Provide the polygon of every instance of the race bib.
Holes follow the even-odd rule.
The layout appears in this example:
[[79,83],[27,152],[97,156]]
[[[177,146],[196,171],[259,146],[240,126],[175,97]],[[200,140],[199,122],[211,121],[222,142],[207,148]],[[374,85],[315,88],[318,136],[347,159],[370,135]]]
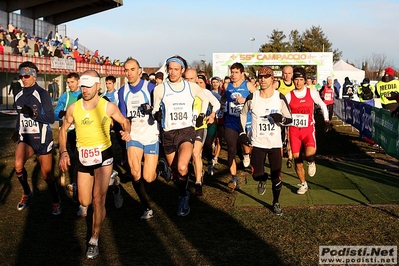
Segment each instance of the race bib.
[[83,166],[89,166],[96,165],[102,163],[102,158],[101,147],[99,146],[100,147],[89,148],[81,147],[79,150],[79,159]]
[[259,123],[258,124],[258,129],[256,133],[256,136],[259,138],[266,137],[272,133],[276,128],[275,129],[276,124],[271,124],[267,118],[265,118],[261,120],[263,121]]
[[229,110],[228,111],[229,115],[233,115],[234,116],[239,117],[242,109],[244,105],[245,104],[237,104],[234,102],[230,102]]
[[309,123],[309,115],[307,114],[292,114],[293,123],[293,126],[298,127],[308,127]]
[[326,93],[324,96],[324,100],[329,101],[333,99],[332,97],[332,93]]
[[39,123],[30,118],[28,118],[21,116],[20,122],[20,126],[22,134],[38,134],[39,132]]

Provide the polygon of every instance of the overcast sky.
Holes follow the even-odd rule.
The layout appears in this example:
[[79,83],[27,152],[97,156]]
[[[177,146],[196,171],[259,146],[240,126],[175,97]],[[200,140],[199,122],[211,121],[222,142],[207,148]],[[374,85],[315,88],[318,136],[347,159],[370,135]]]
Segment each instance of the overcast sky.
[[262,44],[267,43],[273,30],[281,30],[288,37],[291,30],[297,29],[300,33],[314,26],[320,26],[326,36],[333,45],[333,49],[338,49],[343,52],[343,60],[348,60],[359,67],[364,59],[375,54],[385,55],[397,70],[399,66],[399,55],[398,51],[399,37],[398,31],[399,19],[399,0],[387,0],[373,1],[367,0],[285,1],[241,1],[235,0],[169,1],[151,0],[153,1],[125,0],[123,6],[67,23],[67,36],[74,39],[78,37],[81,44],[92,50],[98,49],[101,55],[123,61],[129,56],[136,57],[143,67],[158,66],[168,57],[179,54],[190,63],[194,60],[212,61],[212,53],[249,52],[256,52]]

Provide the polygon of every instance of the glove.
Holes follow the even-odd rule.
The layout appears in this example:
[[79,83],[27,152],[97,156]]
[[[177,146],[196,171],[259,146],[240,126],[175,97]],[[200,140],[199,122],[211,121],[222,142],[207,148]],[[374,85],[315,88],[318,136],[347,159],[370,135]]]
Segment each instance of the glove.
[[156,121],[161,122],[162,118],[162,111],[160,110],[154,113],[154,118]]
[[391,92],[390,94],[385,97],[389,100],[396,100],[398,103],[399,99],[399,93],[395,92]]
[[147,115],[153,114],[152,113],[153,109],[152,106],[151,106],[147,103],[143,103],[142,105],[141,103],[140,109],[141,113]]
[[392,110],[391,114],[392,119],[394,117],[398,118],[399,116],[399,107],[397,107],[393,112]]
[[251,146],[251,144],[247,135],[245,132],[241,132],[239,136],[239,139],[242,144],[247,146]]
[[199,114],[196,120],[196,125],[195,125],[197,128],[202,126],[205,118],[205,116],[202,112],[201,114]]
[[269,122],[272,124],[277,123],[281,123],[283,118],[283,116],[281,114],[277,113],[273,113],[269,115],[268,118]]
[[19,134],[17,130],[14,130],[12,137],[11,135],[11,139],[13,142],[17,142],[19,138]]
[[331,130],[331,126],[329,121],[325,121],[324,130],[325,133],[329,132]]
[[33,117],[33,112],[32,108],[26,105],[25,104],[21,110],[21,113],[28,115],[29,117]]
[[63,110],[59,112],[58,117],[61,118],[65,116],[66,112],[66,111]]

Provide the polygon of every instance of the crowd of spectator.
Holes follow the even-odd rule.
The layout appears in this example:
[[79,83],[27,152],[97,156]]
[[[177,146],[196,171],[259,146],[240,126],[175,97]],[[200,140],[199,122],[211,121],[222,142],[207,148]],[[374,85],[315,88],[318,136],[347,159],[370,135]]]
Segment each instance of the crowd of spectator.
[[[76,62],[83,62],[94,63],[104,65],[113,65],[120,66],[122,65],[119,59],[112,60],[107,56],[100,55],[97,49],[93,54],[88,50],[84,52],[79,52],[79,39],[77,38],[74,40],[67,36],[63,36],[57,32],[53,33],[52,31],[44,38],[33,36],[23,31],[23,29],[15,27],[11,22],[6,30],[0,23],[0,54],[5,53],[5,47],[7,46],[11,48],[11,54],[26,55],[38,57],[55,57],[76,60]],[[33,41],[33,47],[29,47],[29,40]]]

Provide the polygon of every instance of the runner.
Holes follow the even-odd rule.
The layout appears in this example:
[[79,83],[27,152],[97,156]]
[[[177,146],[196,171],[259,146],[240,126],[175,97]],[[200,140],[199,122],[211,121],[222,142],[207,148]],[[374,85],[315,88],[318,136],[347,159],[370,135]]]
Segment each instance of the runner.
[[[195,180],[195,196],[203,196],[203,189],[202,191],[204,173],[203,169],[202,154],[204,145],[208,131],[209,126],[213,124],[216,112],[220,107],[218,99],[214,97],[210,91],[206,89],[206,77],[203,75],[197,75],[197,71],[194,69],[188,69],[185,74],[185,79],[190,82],[197,83],[202,90],[208,98],[210,105],[212,109],[207,110],[206,119],[201,125],[195,127],[195,131],[196,135],[194,143],[192,162],[194,168]],[[197,97],[195,97],[193,107],[193,124],[201,111],[202,101]],[[212,152],[211,145],[207,147],[206,158],[208,162],[212,162],[212,153],[208,153]]]
[[[252,84],[245,79],[244,66],[240,63],[235,63],[230,67],[231,75],[231,82],[228,84],[221,102],[226,102],[227,106],[227,113],[225,117],[225,135],[228,151],[228,165],[232,178],[227,185],[233,190],[239,186],[237,175],[237,167],[235,158],[237,154],[237,149],[240,130],[240,113],[246,98],[250,93],[255,91],[256,89]],[[244,167],[248,167],[250,163],[250,159],[249,155],[250,151],[250,147],[244,145],[244,162],[243,160]],[[247,126],[250,120],[248,117]]]
[[152,114],[152,99],[151,95],[154,88],[155,84],[142,79],[140,77],[142,70],[139,63],[136,59],[129,57],[124,64],[125,73],[128,83],[123,86],[119,89],[119,108],[123,115],[129,119],[131,123],[131,129],[130,133],[131,139],[126,145],[128,162],[130,167],[130,172],[132,176],[132,184],[144,208],[144,212],[140,219],[145,220],[150,220],[153,216],[153,211],[149,203],[145,188],[145,182],[152,183],[156,178],[156,171],[159,153],[159,127],[158,122],[154,121]]
[[60,130],[59,135],[60,157],[59,166],[61,171],[67,171],[71,163],[69,155],[66,148],[67,135],[67,131],[71,124],[75,123],[77,142],[78,158],[77,163],[78,179],[77,177],[78,197],[81,205],[86,207],[93,203],[93,211],[92,234],[88,244],[86,257],[90,259],[96,258],[99,254],[98,243],[99,234],[106,214],[105,203],[107,191],[113,171],[113,150],[110,135],[111,120],[113,119],[122,125],[124,131],[121,131],[122,139],[126,141],[130,141],[130,123],[120,112],[116,105],[107,101],[99,96],[98,92],[100,85],[100,76],[95,70],[87,70],[82,74],[79,84],[82,90],[82,98],[68,107],[63,124]]
[[52,174],[53,150],[53,138],[51,126],[55,121],[51,98],[46,90],[39,86],[36,82],[38,70],[37,66],[28,60],[19,65],[19,77],[22,81],[23,85],[23,89],[15,96],[15,101],[18,117],[15,131],[12,137],[13,141],[18,142],[15,154],[14,168],[19,181],[23,189],[23,194],[21,199],[17,206],[17,210],[24,210],[28,205],[29,201],[33,194],[27,180],[28,176],[25,166],[27,160],[35,154],[40,165],[40,169],[43,177],[52,195],[52,206],[53,208],[52,215],[61,215],[61,202],[57,190],[57,185]]
[[[286,126],[292,122],[291,114],[285,96],[273,88],[274,76],[273,70],[269,67],[263,66],[258,71],[258,77],[260,84],[260,90],[250,94],[247,98],[240,115],[241,127],[243,130],[240,134],[240,141],[247,145],[252,144],[251,162],[253,179],[258,182],[258,194],[263,195],[266,190],[266,182],[268,178],[268,174],[264,170],[266,155],[268,156],[272,184],[273,200],[273,210],[276,215],[283,215],[279,201],[280,192],[282,187],[281,173],[282,163],[282,149],[281,126]],[[250,137],[251,141],[248,139],[247,134],[244,130],[246,127],[247,117],[250,112],[252,119],[252,124]]]
[[164,147],[167,161],[171,167],[179,190],[179,205],[177,213],[178,216],[184,216],[188,215],[190,211],[189,202],[189,192],[187,188],[189,180],[188,165],[193,153],[193,145],[195,137],[195,132],[192,122],[194,97],[197,96],[202,100],[202,106],[201,111],[196,121],[196,125],[202,125],[205,115],[209,103],[207,97],[199,86],[183,80],[182,76],[187,68],[187,62],[181,57],[177,55],[166,60],[166,68],[168,75],[168,79],[163,83],[155,87],[154,92],[154,116],[156,120],[160,121],[164,131],[162,139],[162,143]]
[[301,155],[302,148],[304,152],[304,157],[308,164],[308,173],[310,177],[314,176],[316,172],[315,156],[316,150],[315,124],[314,115],[314,105],[315,103],[320,106],[323,113],[325,124],[325,132],[330,131],[330,123],[328,117],[328,111],[326,105],[321,99],[318,91],[305,87],[306,73],[305,69],[301,67],[294,68],[293,80],[294,78],[295,89],[285,95],[286,98],[292,113],[293,122],[289,129],[289,139],[295,163],[295,170],[301,182],[297,194],[305,194],[308,190],[303,163],[303,159]]

